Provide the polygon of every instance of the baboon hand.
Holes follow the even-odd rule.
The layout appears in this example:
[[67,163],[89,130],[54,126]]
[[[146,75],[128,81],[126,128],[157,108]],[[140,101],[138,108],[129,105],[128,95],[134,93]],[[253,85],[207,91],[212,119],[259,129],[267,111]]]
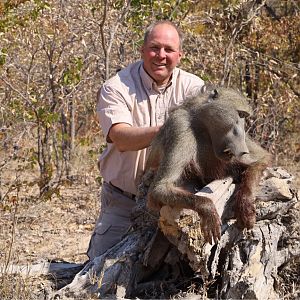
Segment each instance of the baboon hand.
[[214,242],[215,244],[221,237],[221,220],[213,203],[210,199],[202,197],[198,197],[200,198],[196,200],[195,207],[195,211],[197,211],[200,218],[200,224],[201,228],[204,238],[205,241],[211,244]]

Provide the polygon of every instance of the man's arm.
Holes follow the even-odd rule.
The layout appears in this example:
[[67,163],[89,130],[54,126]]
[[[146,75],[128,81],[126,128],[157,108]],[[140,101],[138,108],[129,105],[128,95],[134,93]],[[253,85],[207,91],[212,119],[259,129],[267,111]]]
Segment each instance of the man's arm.
[[143,149],[149,146],[152,140],[158,132],[161,126],[149,127],[132,127],[131,125],[124,123],[118,123],[111,126],[109,132],[108,137],[115,145],[120,152],[131,151],[135,151]]

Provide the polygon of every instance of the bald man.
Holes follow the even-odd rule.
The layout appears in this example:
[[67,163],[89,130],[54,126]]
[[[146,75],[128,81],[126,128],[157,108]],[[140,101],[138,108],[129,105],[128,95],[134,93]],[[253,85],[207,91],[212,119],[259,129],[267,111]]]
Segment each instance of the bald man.
[[135,204],[135,198],[137,187],[144,170],[148,152],[147,148],[167,118],[170,110],[179,105],[187,98],[197,95],[204,84],[202,79],[177,67],[183,54],[182,49],[183,37],[178,27],[170,21],[158,21],[148,27],[145,33],[143,44],[140,50],[142,59],[130,65],[105,82],[99,91],[98,96],[97,112],[102,130],[107,142],[107,147],[99,159],[100,172],[103,179],[103,184],[101,192],[101,211],[91,238],[87,254],[90,260],[100,255],[120,241],[131,225],[130,217],[131,211]]

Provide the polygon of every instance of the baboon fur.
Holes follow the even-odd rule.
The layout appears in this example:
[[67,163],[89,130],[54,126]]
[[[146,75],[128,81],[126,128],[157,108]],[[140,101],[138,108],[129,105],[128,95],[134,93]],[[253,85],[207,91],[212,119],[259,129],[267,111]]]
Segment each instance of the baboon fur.
[[214,205],[210,199],[198,196],[184,188],[184,181],[196,181],[201,187],[214,180],[231,176],[238,187],[235,193],[235,215],[238,225],[242,228],[252,228],[255,223],[255,205],[253,195],[253,190],[258,183],[263,170],[271,163],[271,155],[251,139],[245,132],[244,125],[245,117],[249,116],[252,112],[246,97],[237,91],[230,88],[220,87],[204,91],[194,98],[186,100],[184,104],[174,110],[153,141],[146,167],[146,171],[150,169],[155,171],[155,176],[148,193],[147,205],[150,209],[159,210],[163,205],[167,205],[196,210],[199,214],[201,226],[204,237],[207,242],[217,241],[220,237],[221,232],[220,228],[221,222]]

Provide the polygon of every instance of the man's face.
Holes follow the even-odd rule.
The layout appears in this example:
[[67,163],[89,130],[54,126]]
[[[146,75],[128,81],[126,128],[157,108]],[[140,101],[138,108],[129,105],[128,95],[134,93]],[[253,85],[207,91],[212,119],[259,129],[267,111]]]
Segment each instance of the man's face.
[[149,75],[153,78],[158,85],[162,85],[168,82],[173,70],[177,65],[180,61],[182,54],[180,50],[180,43],[178,34],[175,28],[170,25],[166,24],[160,24],[154,27],[146,42],[141,49],[141,55],[144,62],[144,68]]

